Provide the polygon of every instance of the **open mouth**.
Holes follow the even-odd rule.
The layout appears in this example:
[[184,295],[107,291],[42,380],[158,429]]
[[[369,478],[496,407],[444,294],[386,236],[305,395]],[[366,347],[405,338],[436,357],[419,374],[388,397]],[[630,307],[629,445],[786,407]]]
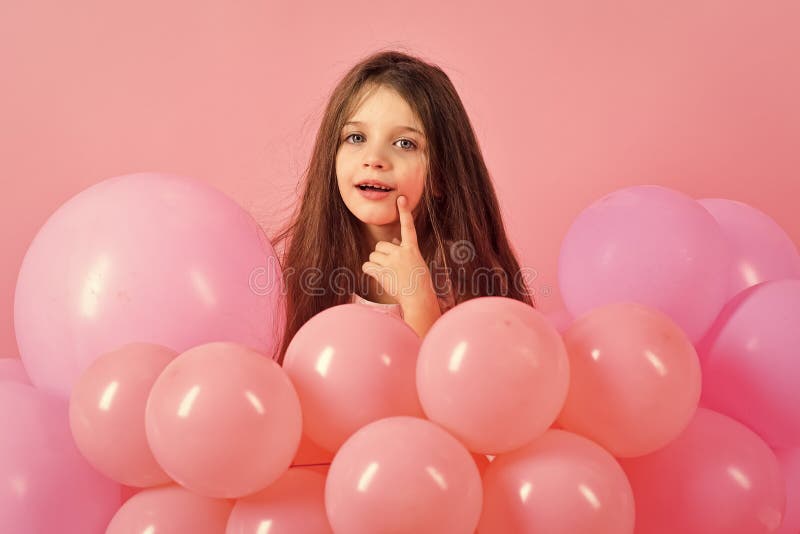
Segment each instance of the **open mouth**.
[[363,191],[369,191],[388,192],[393,190],[390,188],[386,188],[378,186],[369,185],[365,185],[360,185],[356,186]]

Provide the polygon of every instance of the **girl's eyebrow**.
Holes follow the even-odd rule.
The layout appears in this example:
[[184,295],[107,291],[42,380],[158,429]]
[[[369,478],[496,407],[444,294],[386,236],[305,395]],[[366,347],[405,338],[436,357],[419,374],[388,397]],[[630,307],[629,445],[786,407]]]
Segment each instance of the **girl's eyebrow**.
[[[394,130],[402,130],[415,132],[421,135],[425,135],[421,131],[417,129],[410,126],[397,126]],[[365,123],[361,121],[349,121],[344,124],[344,126],[353,125],[364,125]]]

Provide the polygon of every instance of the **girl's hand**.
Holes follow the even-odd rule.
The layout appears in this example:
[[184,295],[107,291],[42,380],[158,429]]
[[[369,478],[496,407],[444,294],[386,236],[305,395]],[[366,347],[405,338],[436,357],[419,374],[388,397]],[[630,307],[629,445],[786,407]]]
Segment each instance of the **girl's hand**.
[[408,208],[407,197],[400,195],[397,200],[400,221],[401,241],[394,239],[392,243],[380,241],[376,244],[375,249],[369,256],[369,260],[362,265],[362,271],[376,279],[386,292],[390,295],[404,308],[410,303],[424,299],[430,299],[431,294],[435,294],[429,270],[418,247],[417,238],[412,214]]

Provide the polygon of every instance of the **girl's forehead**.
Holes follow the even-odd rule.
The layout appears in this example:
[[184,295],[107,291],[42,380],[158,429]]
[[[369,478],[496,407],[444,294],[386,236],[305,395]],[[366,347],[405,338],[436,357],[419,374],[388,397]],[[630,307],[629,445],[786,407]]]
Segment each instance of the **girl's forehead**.
[[380,86],[364,92],[357,97],[353,110],[344,122],[364,122],[368,123],[377,122],[395,123],[399,125],[408,126],[422,131],[423,129],[416,115],[411,107],[401,95],[392,89],[384,86]]

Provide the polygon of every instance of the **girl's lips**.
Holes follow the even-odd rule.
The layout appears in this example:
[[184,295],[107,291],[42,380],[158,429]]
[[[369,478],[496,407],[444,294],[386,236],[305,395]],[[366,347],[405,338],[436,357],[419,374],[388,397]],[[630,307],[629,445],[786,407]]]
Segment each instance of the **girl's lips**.
[[387,198],[393,190],[388,191],[364,190],[356,186],[360,194],[365,198],[372,200],[381,200]]

